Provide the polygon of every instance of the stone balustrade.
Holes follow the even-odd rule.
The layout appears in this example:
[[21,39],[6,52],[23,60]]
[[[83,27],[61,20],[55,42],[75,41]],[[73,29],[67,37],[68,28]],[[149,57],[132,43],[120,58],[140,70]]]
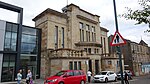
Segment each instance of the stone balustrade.
[[54,51],[49,51],[49,55],[50,59],[52,57],[87,57],[86,52],[83,50],[77,50],[71,49],[67,49],[61,48],[63,49],[52,50]]

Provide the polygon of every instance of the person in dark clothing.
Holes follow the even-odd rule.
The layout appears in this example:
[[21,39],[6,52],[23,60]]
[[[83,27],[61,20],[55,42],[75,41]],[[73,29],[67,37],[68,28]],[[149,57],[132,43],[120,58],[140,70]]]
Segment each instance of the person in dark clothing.
[[126,71],[125,73],[124,71],[125,75],[125,83],[128,84],[129,84],[128,78],[129,80],[129,76]]

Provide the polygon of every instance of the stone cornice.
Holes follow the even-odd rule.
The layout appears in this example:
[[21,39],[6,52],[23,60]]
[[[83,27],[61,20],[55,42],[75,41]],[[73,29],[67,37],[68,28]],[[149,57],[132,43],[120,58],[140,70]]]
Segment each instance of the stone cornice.
[[88,18],[80,15],[77,15],[76,17],[83,20],[87,21],[94,24],[98,24],[98,22]]
[[95,42],[79,42],[74,44],[77,46],[92,46],[97,47],[101,47],[103,46],[99,43]]
[[49,57],[49,59],[91,59],[88,57]]
[[67,18],[67,15],[63,13],[57,11],[49,8],[47,8],[47,9],[38,15],[34,18],[31,20],[35,21],[47,14],[52,14],[63,18]]

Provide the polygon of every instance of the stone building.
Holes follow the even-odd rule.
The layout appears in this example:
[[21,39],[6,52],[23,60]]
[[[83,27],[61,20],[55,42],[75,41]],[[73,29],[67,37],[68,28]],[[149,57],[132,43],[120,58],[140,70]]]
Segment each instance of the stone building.
[[[116,46],[108,46],[109,49],[109,52],[108,55],[104,57],[102,57],[102,61],[105,61],[104,64],[102,66],[104,67],[102,69],[104,69],[104,70],[110,70],[116,72],[116,73],[120,71],[120,65],[119,65],[119,57],[117,53],[117,49]],[[108,45],[110,45],[110,43],[112,41],[113,35],[111,35],[108,37]],[[122,67],[124,71],[124,57],[122,53],[121,56],[122,57],[122,65],[123,67]],[[103,66],[104,65],[104,66]]]
[[101,54],[102,50],[101,39],[101,32],[100,25],[99,16],[90,13],[73,4],[70,4],[62,9],[62,13],[49,8],[44,11],[38,15],[32,20],[35,21],[35,26],[38,28],[42,29],[42,38],[41,65],[41,77],[45,78],[44,77],[55,74],[57,72],[64,69],[81,69],[85,71],[89,70],[93,72],[94,74],[99,72],[100,70],[101,72]]
[[140,43],[137,43],[129,40],[125,40],[127,41],[127,44],[123,46],[121,46],[121,49],[124,56],[124,64],[126,65],[125,68],[125,69],[130,70],[134,73],[133,74],[137,76],[142,75],[146,73],[149,73],[150,69],[150,67],[146,67],[149,66],[149,55],[150,57],[149,52],[148,45],[142,40],[141,39]]

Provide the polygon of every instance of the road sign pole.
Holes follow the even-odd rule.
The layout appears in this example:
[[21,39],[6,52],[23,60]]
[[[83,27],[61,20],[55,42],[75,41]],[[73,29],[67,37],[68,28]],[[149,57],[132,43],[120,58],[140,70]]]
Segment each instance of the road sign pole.
[[[120,66],[121,78],[121,84],[124,84],[123,75],[122,63],[122,59],[121,54],[120,46],[117,46],[117,53],[119,56],[119,62]],[[117,18],[116,5],[115,0],[113,0],[114,8],[115,21],[116,27],[116,31],[118,32],[119,31],[118,26]]]

